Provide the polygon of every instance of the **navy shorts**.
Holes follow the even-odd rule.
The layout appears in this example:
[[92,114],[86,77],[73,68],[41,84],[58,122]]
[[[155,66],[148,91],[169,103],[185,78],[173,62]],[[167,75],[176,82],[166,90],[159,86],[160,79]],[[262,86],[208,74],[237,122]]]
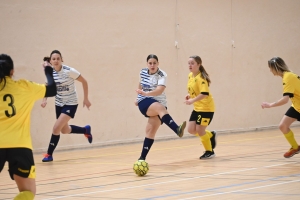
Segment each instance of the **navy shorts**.
[[211,122],[213,118],[214,112],[198,112],[194,110],[193,110],[191,115],[189,121],[196,121],[196,124],[204,126],[208,126]]
[[287,116],[298,120],[299,122],[300,120],[300,113],[297,111],[296,111],[294,107],[290,107],[285,114]]
[[78,104],[76,105],[65,105],[62,107],[56,105],[55,108],[56,106],[56,118],[58,119],[61,113],[63,113],[71,117],[72,118],[74,118],[78,105]]
[[149,117],[150,116],[146,116],[148,115],[146,114],[149,107],[152,103],[158,102],[158,101],[152,98],[145,98],[145,99],[139,102],[138,105],[140,111],[145,117]]
[[0,148],[0,173],[3,169],[6,161],[7,162],[8,162],[9,169],[9,173],[12,180],[14,180],[13,176],[14,174],[24,178],[35,178],[35,167],[33,155],[32,150],[27,148]]

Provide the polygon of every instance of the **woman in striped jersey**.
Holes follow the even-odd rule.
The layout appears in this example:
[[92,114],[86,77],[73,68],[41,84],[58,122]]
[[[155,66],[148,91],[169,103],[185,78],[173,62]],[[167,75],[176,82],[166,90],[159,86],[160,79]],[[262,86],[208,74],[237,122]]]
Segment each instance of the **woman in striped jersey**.
[[166,86],[167,74],[157,66],[159,65],[158,58],[156,55],[150,54],[147,58],[147,68],[143,68],[140,72],[140,81],[138,85],[138,89],[136,91],[138,95],[136,100],[135,105],[139,107],[140,112],[146,117],[148,118],[148,122],[146,126],[146,138],[145,136],[142,152],[139,160],[145,160],[148,153],[151,147],[154,142],[154,138],[157,131],[160,125],[164,123],[176,133],[179,137],[183,136],[186,124],[185,120],[179,127],[172,118],[167,111],[167,103],[166,96],[164,92]]
[[[78,134],[82,134],[88,139],[89,143],[92,143],[92,138],[91,129],[90,125],[86,125],[85,127],[81,127],[73,125],[69,125],[68,123],[71,118],[74,118],[77,109],[78,103],[78,99],[74,81],[76,80],[82,83],[84,95],[83,106],[89,108],[91,104],[88,98],[88,84],[84,77],[75,69],[68,66],[62,64],[63,61],[61,53],[57,50],[51,51],[50,57],[45,57],[44,60],[49,61],[54,69],[53,72],[54,81],[55,81],[57,89],[57,94],[55,97],[56,117],[57,119],[54,125],[47,153],[44,157],[42,161],[47,162],[53,161],[53,153],[59,141],[60,137],[60,133],[67,134],[74,133]],[[41,105],[44,109],[47,103],[47,98],[44,98]]]
[[283,117],[279,125],[279,128],[284,135],[286,139],[291,146],[291,147],[284,155],[285,158],[289,158],[296,154],[300,153],[300,147],[296,141],[293,132],[290,128],[291,124],[296,121],[300,121],[300,76],[290,71],[288,67],[285,63],[284,60],[279,57],[274,57],[268,61],[268,65],[270,70],[274,76],[278,76],[282,77],[283,87],[283,97],[276,101],[272,103],[264,102],[261,104],[262,108],[270,108],[284,105],[284,104],[288,103],[289,99],[291,100],[292,104]]

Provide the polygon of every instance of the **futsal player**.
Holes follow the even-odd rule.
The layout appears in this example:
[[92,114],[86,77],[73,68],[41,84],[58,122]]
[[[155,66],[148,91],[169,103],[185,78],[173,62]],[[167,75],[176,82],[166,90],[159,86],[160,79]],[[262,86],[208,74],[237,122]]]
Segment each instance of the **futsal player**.
[[[42,160],[44,162],[49,162],[53,161],[53,153],[55,149],[58,144],[60,137],[60,133],[67,134],[73,133],[76,134],[83,134],[88,140],[91,144],[93,138],[91,132],[91,126],[87,125],[83,127],[68,124],[69,120],[74,117],[78,106],[78,99],[76,90],[75,85],[75,80],[76,80],[82,83],[83,91],[84,95],[83,102],[83,106],[89,108],[91,104],[88,97],[88,84],[85,78],[75,69],[66,65],[61,64],[63,61],[61,53],[57,50],[51,51],[50,57],[46,57],[43,59],[50,62],[54,70],[53,71],[54,80],[57,88],[57,94],[55,97],[56,119],[57,119],[53,127],[52,133],[47,152]],[[44,109],[47,103],[47,98],[44,98],[41,105]]]
[[188,62],[190,72],[188,76],[188,85],[187,83],[188,94],[185,98],[185,104],[195,106],[191,114],[188,125],[188,132],[194,135],[199,136],[203,145],[205,149],[204,154],[199,159],[209,159],[215,157],[214,149],[216,146],[216,140],[217,132],[213,131],[206,130],[207,126],[211,123],[214,115],[215,107],[214,100],[211,93],[210,94],[209,86],[211,82],[210,78],[204,67],[203,67],[201,58],[198,56],[190,56]]
[[186,124],[185,120],[179,127],[169,114],[167,110],[167,101],[166,96],[164,91],[166,87],[167,75],[162,69],[158,68],[159,64],[157,55],[151,54],[146,58],[147,64],[147,68],[143,68],[140,72],[140,80],[136,91],[138,95],[135,103],[139,108],[140,112],[149,119],[146,126],[146,136],[144,140],[143,148],[139,160],[145,160],[148,153],[150,149],[153,144],[156,133],[161,124],[164,123],[171,129],[175,132],[177,136],[182,137],[183,135]]
[[47,86],[22,79],[17,81],[13,80],[12,77],[14,73],[14,66],[12,58],[5,54],[0,54],[0,122],[1,126],[0,137],[0,173],[3,169],[5,162],[8,162],[9,172],[11,179],[15,181],[20,193],[13,200],[33,200],[36,192],[35,174],[35,165],[32,150],[32,144],[30,132],[30,117],[31,111],[36,100],[57,95],[56,94],[56,87],[53,78],[53,70],[46,61],[44,64],[46,77],[48,84]]
[[291,146],[291,148],[283,155],[285,158],[289,158],[300,152],[300,147],[296,141],[293,132],[290,128],[291,124],[296,121],[300,121],[300,76],[290,71],[290,70],[282,58],[278,57],[274,57],[268,61],[268,65],[271,72],[276,76],[282,77],[283,89],[283,97],[276,101],[271,103],[267,102],[264,102],[261,104],[262,108],[270,108],[284,105],[284,104],[288,103],[289,99],[291,100],[292,104],[283,117],[280,122],[279,128],[284,135],[286,139]]

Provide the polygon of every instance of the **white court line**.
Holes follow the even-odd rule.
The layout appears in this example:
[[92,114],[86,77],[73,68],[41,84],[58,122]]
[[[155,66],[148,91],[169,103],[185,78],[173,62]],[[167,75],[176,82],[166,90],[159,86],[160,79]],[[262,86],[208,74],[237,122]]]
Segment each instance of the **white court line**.
[[264,166],[266,168],[277,166],[285,165],[290,164],[295,164],[297,162],[293,162],[289,163],[279,164],[276,165]]
[[273,184],[261,186],[250,188],[238,190],[226,192],[217,193],[206,195],[193,197],[181,199],[179,200],[186,200],[200,198],[212,196],[227,194],[239,192],[244,191],[256,189],[268,187],[280,185],[285,184],[296,182],[299,182],[300,180],[300,179],[298,180],[296,180],[284,182]]
[[169,181],[162,182],[149,184],[135,186],[120,188],[113,189],[107,190],[98,191],[82,193],[69,195],[62,196],[50,198],[44,199],[45,200],[61,199],[64,198],[77,196],[93,194],[99,193],[103,193],[108,192],[125,190],[130,189],[143,187],[157,185],[171,183],[177,182],[190,180],[207,177],[216,176],[221,175],[234,173],[239,172],[248,171],[252,170],[256,170],[258,168],[247,168],[249,169],[238,170],[226,172],[214,174],[201,176],[190,178],[181,179]]

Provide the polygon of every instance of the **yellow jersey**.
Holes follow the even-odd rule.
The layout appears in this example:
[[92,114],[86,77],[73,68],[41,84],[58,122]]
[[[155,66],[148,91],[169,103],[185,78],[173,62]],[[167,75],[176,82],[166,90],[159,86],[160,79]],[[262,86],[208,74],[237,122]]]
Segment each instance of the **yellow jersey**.
[[191,72],[188,77],[188,82],[187,87],[190,98],[194,98],[201,94],[208,95],[203,99],[193,103],[194,107],[194,110],[198,112],[213,112],[215,111],[215,107],[214,100],[211,94],[209,89],[208,82],[204,79],[202,78],[200,73],[194,77],[192,72]]
[[290,98],[292,102],[292,107],[294,107],[294,109],[300,113],[300,76],[292,72],[284,72],[283,77],[283,93],[284,97],[286,95],[290,96]]
[[[30,132],[30,117],[32,108],[36,100],[43,98],[45,95],[46,89],[45,85],[39,84],[25,80],[21,80],[15,81],[7,76],[6,79],[6,84],[4,88],[0,92],[0,148],[27,148],[32,149],[32,144]],[[2,88],[4,83],[2,82],[0,88]]]

